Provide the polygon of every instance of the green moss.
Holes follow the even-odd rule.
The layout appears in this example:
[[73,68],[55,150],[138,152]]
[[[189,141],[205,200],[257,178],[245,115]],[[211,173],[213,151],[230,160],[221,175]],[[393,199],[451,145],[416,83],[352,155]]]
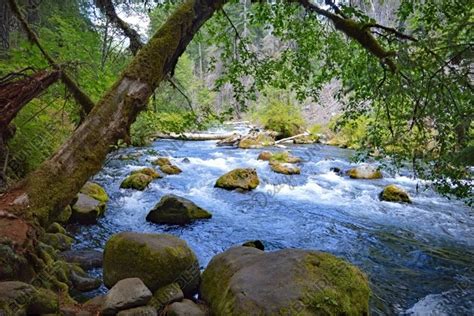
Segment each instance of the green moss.
[[295,157],[289,154],[290,153],[286,151],[282,151],[284,152],[273,153],[272,157],[270,158],[270,162],[290,163],[297,163],[301,162],[301,159],[297,157]]
[[174,165],[165,164],[165,165],[160,166],[160,169],[163,173],[171,175],[178,174],[182,172],[182,170],[178,167]]
[[385,201],[396,202],[402,202],[411,203],[411,201],[409,195],[402,189],[393,184],[391,185],[386,186],[380,194],[380,199]]
[[272,162],[270,164],[271,170],[277,173],[288,175],[291,175],[300,174],[300,168],[283,164],[282,163]]
[[153,179],[153,178],[148,175],[141,173],[136,173],[129,176],[121,183],[120,188],[129,189],[144,190],[149,184]]
[[71,246],[74,241],[74,239],[66,235],[59,233],[45,233],[42,238],[42,241],[47,244],[53,247],[54,248],[62,251],[70,249]]
[[67,235],[67,233],[65,229],[59,223],[55,222],[48,227],[47,232],[50,233],[60,233],[66,235]]
[[162,166],[165,165],[170,165],[171,163],[169,159],[164,157],[159,157],[161,158],[158,158],[151,163],[154,165]]
[[88,182],[81,188],[80,192],[93,198],[101,202],[107,202],[109,199],[108,195],[105,190],[104,188],[97,184],[92,182]]
[[218,187],[230,190],[238,189],[249,190],[255,189],[259,184],[260,182],[255,169],[247,169],[239,168],[231,171],[225,174],[219,178],[216,182],[215,186]]

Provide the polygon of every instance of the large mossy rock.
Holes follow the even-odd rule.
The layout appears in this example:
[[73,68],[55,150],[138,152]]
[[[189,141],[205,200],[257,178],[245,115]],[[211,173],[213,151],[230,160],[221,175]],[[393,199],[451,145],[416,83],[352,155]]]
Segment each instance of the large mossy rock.
[[411,200],[407,192],[393,184],[391,185],[386,186],[380,194],[380,199],[385,201],[394,202],[400,202],[411,203]]
[[181,173],[183,171],[178,167],[177,166],[170,164],[166,164],[161,166],[160,165],[160,170],[164,173],[169,175],[173,175]]
[[203,274],[200,289],[201,298],[210,305],[211,314],[216,315],[368,315],[370,290],[366,276],[359,269],[344,261],[326,253],[293,249],[289,249],[266,253],[255,248],[247,247],[236,247],[214,257],[209,264]]
[[257,173],[255,169],[247,168],[239,168],[231,171],[225,174],[219,178],[216,182],[215,187],[217,187],[229,190],[239,189],[244,190],[250,190],[254,189],[258,186],[260,182]]
[[55,314],[59,312],[59,302],[58,295],[48,290],[40,288],[36,288],[29,284],[16,281],[7,281],[5,282],[0,282],[0,315],[30,315]]
[[363,164],[355,168],[350,169],[348,172],[349,177],[355,179],[379,179],[383,178],[383,176],[380,170],[373,166]]
[[78,193],[77,200],[72,206],[72,214],[70,220],[76,222],[83,224],[92,224],[96,223],[98,218],[102,216],[105,212],[106,204],[92,197],[82,193]]
[[195,220],[204,219],[208,219],[212,217],[212,214],[201,208],[191,201],[187,199],[172,194],[170,195],[165,195],[147,215],[146,220],[152,222],[159,224],[169,224],[184,225],[190,223]]
[[153,179],[153,177],[143,173],[134,173],[125,178],[123,182],[121,183],[120,188],[129,189],[133,189],[142,191],[150,184]]
[[81,188],[80,193],[84,194],[99,201],[104,203],[108,201],[109,200],[109,196],[108,195],[103,187],[96,183],[90,182],[88,182]]
[[185,241],[171,235],[163,234],[146,234],[130,232],[123,232],[113,236],[107,241],[104,252],[103,272],[104,278],[104,284],[109,288],[116,284],[119,280],[136,277],[141,279],[149,289],[153,292],[162,287],[174,282],[178,282],[186,296],[191,296],[196,293],[200,278],[199,265],[196,257]]

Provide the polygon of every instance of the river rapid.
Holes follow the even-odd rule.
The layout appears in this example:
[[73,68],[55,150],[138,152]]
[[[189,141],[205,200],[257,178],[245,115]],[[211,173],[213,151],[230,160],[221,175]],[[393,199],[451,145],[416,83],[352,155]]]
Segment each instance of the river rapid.
[[[350,159],[354,151],[316,144],[310,145],[289,145],[287,150],[304,160],[300,165],[301,175],[285,176],[272,172],[267,162],[256,160],[261,150],[254,149],[246,150],[216,146],[216,141],[157,140],[150,147],[122,149],[110,155],[103,169],[92,180],[103,186],[110,196],[105,216],[95,225],[69,227],[76,240],[75,249],[102,249],[110,235],[123,231],[130,231],[172,234],[187,241],[198,257],[203,269],[213,256],[235,245],[254,239],[262,240],[267,251],[291,247],[325,251],[341,257],[360,267],[369,276],[372,292],[371,309],[373,315],[474,315],[474,211],[459,201],[447,199],[425,188],[425,184],[407,174],[385,174],[382,180],[355,180],[331,171],[332,166],[345,170],[355,165]],[[146,222],[145,217],[162,196],[171,193],[190,199],[213,214],[213,218],[184,226],[159,225]],[[151,161],[161,156],[170,157],[171,161],[183,170],[182,174],[169,176],[153,181],[145,191],[119,189],[120,183],[132,170],[151,166]],[[216,178],[239,166],[255,168],[261,181],[257,189],[246,194],[214,188]],[[378,195],[386,184],[395,184],[404,188],[411,196],[413,204],[402,204],[380,201]],[[120,155],[140,155],[137,160],[120,160]],[[277,151],[282,149],[272,147],[264,150]],[[100,275],[102,271],[96,270],[93,274]]]

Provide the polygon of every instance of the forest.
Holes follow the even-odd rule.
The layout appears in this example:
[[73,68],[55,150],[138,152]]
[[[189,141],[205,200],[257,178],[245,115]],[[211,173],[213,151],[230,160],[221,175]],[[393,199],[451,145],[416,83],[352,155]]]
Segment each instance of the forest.
[[473,175],[474,171],[473,42],[474,7],[469,0],[231,0],[0,0],[0,315],[468,315],[474,314],[474,250]]

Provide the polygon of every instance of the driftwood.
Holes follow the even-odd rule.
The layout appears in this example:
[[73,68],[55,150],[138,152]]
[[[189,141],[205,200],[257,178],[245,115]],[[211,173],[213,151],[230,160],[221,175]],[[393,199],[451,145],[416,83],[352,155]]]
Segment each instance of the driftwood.
[[275,142],[275,144],[276,144],[284,143],[298,138],[300,137],[307,136],[311,135],[307,132],[300,134],[286,138],[281,139]]
[[182,140],[197,141],[218,140],[222,140],[230,137],[236,135],[235,133],[223,133],[219,134],[207,133],[183,133],[179,134],[173,133],[169,133],[171,134],[157,134],[156,133],[155,138],[164,139],[173,139]]

